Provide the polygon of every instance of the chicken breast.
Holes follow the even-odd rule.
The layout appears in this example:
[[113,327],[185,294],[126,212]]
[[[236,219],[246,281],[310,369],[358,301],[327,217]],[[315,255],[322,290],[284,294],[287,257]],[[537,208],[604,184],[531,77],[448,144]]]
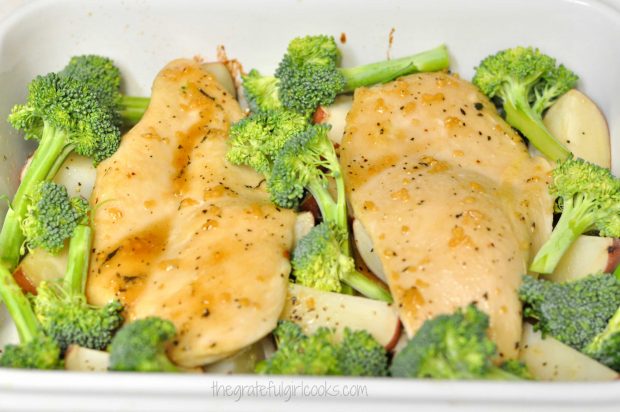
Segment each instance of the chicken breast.
[[99,165],[92,200],[94,204],[94,249],[87,291],[90,302],[100,305],[117,298],[124,304],[127,321],[154,315],[171,320],[176,326],[178,334],[169,352],[173,361],[182,366],[190,367],[209,363],[230,355],[268,334],[275,326],[284,304],[290,263],[288,258],[293,239],[294,212],[273,207],[262,183],[263,177],[248,168],[234,166],[225,161],[229,125],[243,117],[239,106],[198,63],[188,60],[178,60],[166,65],[154,82],[150,107],[141,121],[125,136],[117,153]]
[[552,201],[547,191],[550,167],[545,159],[530,157],[522,140],[497,114],[492,104],[470,83],[445,73],[429,73],[409,76],[385,85],[356,90],[340,152],[352,211],[371,238],[382,265],[408,335],[412,336],[425,320],[474,302],[490,316],[490,337],[497,342],[501,358],[516,358],[521,334],[521,306],[516,292],[530,258],[551,231]]

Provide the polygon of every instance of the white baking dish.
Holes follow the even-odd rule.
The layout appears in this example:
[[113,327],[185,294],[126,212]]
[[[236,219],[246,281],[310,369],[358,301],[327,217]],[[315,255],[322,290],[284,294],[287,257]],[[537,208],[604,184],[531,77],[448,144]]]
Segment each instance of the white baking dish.
[[[23,100],[27,84],[34,75],[61,68],[72,54],[95,53],[112,57],[120,66],[127,81],[126,90],[132,94],[147,94],[154,75],[167,62],[175,57],[200,55],[213,60],[216,46],[224,43],[230,57],[239,58],[246,68],[273,69],[288,42],[293,36],[313,33],[346,34],[347,42],[343,45],[345,66],[386,58],[390,29],[395,29],[391,56],[404,55],[446,42],[454,58],[453,69],[469,79],[477,62],[489,53],[515,45],[535,45],[558,58],[582,77],[580,87],[600,105],[608,120],[613,140],[613,158],[620,157],[620,0],[604,3],[585,0],[469,0],[363,1],[305,0],[252,2],[239,0],[213,1],[139,1],[119,0],[95,1],[59,0],[30,2],[0,23],[0,194],[14,191],[19,170],[30,149],[4,121],[12,105]],[[345,410],[450,410],[456,408],[475,411],[522,410],[548,410],[557,406],[577,410],[620,410],[620,383],[582,384],[445,382],[383,379],[306,378],[302,380],[252,376],[95,374],[74,374],[62,372],[31,372],[0,369],[0,410],[255,410]],[[361,384],[361,396],[302,396],[302,391],[343,391],[344,385]],[[4,313],[0,315],[0,344],[13,339],[12,326]],[[284,387],[297,392],[288,402]],[[248,385],[239,402],[240,385]],[[614,172],[620,172],[620,162],[614,161]],[[263,393],[253,385],[265,385]]]

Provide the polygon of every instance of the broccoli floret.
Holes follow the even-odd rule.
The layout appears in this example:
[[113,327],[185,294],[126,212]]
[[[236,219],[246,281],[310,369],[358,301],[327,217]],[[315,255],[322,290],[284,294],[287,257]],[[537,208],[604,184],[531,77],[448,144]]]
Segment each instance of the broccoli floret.
[[113,110],[101,101],[97,92],[71,77],[52,74],[35,78],[29,86],[28,102],[24,105],[15,106],[9,118],[10,123],[16,128],[24,131],[26,139],[38,139],[39,144],[12,201],[0,234],[0,258],[9,270],[13,270],[18,264],[24,239],[21,224],[27,212],[28,199],[35,197],[35,191],[44,180],[51,180],[69,154],[74,151],[79,154],[91,158],[96,164],[112,155],[117,149],[120,143],[120,131],[116,124]]
[[31,369],[40,369],[44,370],[59,369],[62,365],[60,358],[61,351],[57,343],[52,338],[45,336],[40,336],[24,344],[18,345],[9,344],[4,347],[2,357],[0,357],[0,367]]
[[559,261],[571,244],[582,234],[591,230],[598,230],[602,236],[620,237],[620,181],[613,176],[609,170],[580,159],[569,158],[558,165],[553,172],[553,180],[549,190],[551,194],[558,197],[558,205],[562,212],[561,216],[550,237],[537,253],[530,267],[531,271],[542,273],[552,273]]
[[279,80],[272,76],[264,76],[254,69],[246,75],[242,77],[242,83],[244,90],[244,95],[252,111],[256,112],[264,110],[277,110],[282,108],[282,105],[278,97],[278,90]]
[[[88,201],[79,198],[69,199],[65,186],[44,182],[40,192],[41,197],[34,206],[40,207],[37,215],[28,215],[31,220],[40,220],[31,224],[45,241],[38,244],[47,248],[51,245],[62,247],[66,238],[71,238],[67,260],[67,268],[62,286],[53,282],[42,282],[37,289],[37,295],[34,299],[34,309],[37,317],[46,334],[56,340],[63,353],[72,342],[87,348],[102,350],[106,348],[111,341],[113,333],[121,326],[123,319],[121,315],[122,305],[116,300],[99,309],[87,303],[85,292],[92,238],[87,214],[89,210]],[[29,243],[33,240],[28,236],[32,229],[25,230]],[[79,204],[79,210],[72,209],[75,203]]]
[[581,352],[595,336],[604,330],[609,320],[620,305],[620,281],[610,274],[594,274],[577,280],[563,283],[557,283],[531,277],[526,275],[519,290],[519,297],[525,304],[524,317],[538,320],[535,329],[541,331],[543,335],[549,335]]
[[283,146],[291,137],[304,131],[309,125],[308,120],[295,112],[283,109],[255,113],[231,126],[229,139],[230,149],[227,154],[227,159],[232,163],[238,165],[247,165],[266,176],[270,176],[273,165],[274,159]]
[[274,77],[261,75],[258,71],[253,70],[243,78],[245,93],[251,108],[254,111],[275,109],[284,106],[305,115],[313,112],[319,105],[330,105],[338,94],[351,92],[357,88],[387,82],[404,75],[419,72],[427,72],[445,69],[449,67],[449,56],[444,46],[403,58],[384,61],[351,68],[340,68],[341,53],[332,36],[319,35],[294,38],[289,44],[287,51],[279,65]]
[[368,333],[362,330],[352,331],[349,329],[345,329],[343,340],[338,352],[338,360],[344,376],[374,376],[378,377],[387,376],[388,372],[387,357],[386,349],[375,339]]
[[[314,125],[308,127],[301,133],[295,135],[287,140],[275,158],[271,174],[267,183],[272,200],[276,205],[286,208],[296,208],[303,197],[306,189],[311,193],[318,203],[323,219],[333,223],[342,228],[346,228],[346,205],[344,189],[344,183],[338,158],[331,142],[327,136],[330,126],[326,125]],[[329,177],[335,178],[338,192],[336,201],[334,200],[327,187]]]
[[[326,291],[341,291],[339,280],[354,288],[366,296],[391,302],[391,297],[385,288],[373,282],[355,270],[350,254],[347,215],[344,182],[338,158],[331,142],[327,136],[329,125],[315,125],[307,127],[305,131],[290,138],[279,151],[274,161],[272,171],[267,180],[267,186],[273,202],[281,207],[296,208],[307,189],[315,199],[320,209],[324,224],[313,229],[300,243],[294,252],[293,273],[301,283],[314,286]],[[336,200],[328,190],[328,178],[333,178],[336,183]]]
[[332,36],[308,36],[294,39],[290,44],[274,76],[279,79],[278,96],[284,107],[306,114],[315,110],[319,105],[330,105],[338,94],[350,92],[360,87],[391,81],[398,77],[412,73],[441,70],[449,67],[449,58],[445,45],[418,54],[398,59],[384,61],[351,68],[339,68],[340,52]]
[[527,380],[534,380],[533,376],[525,364],[516,360],[512,359],[504,362],[500,365],[500,368],[505,371],[522,379]]
[[440,315],[425,322],[415,335],[400,352],[396,355],[390,368],[391,376],[400,377],[450,379],[495,379],[518,380],[524,376],[524,372],[520,369],[518,374],[510,373],[515,369],[513,365],[508,365],[508,371],[494,365],[492,361],[497,355],[496,345],[486,336],[489,323],[489,316],[472,305],[460,310],[450,315]]
[[64,247],[66,239],[70,238],[78,224],[84,219],[88,210],[88,202],[81,197],[69,198],[67,191],[64,186],[49,182],[41,182],[36,189],[32,197],[28,199],[27,212],[21,226],[29,248],[32,249],[40,247],[52,253],[57,253]]
[[150,98],[142,97],[127,96],[120,93],[121,77],[120,70],[116,67],[111,59],[105,57],[94,55],[83,55],[72,57],[69,63],[59,74],[71,77],[78,80],[84,84],[88,84],[91,89],[98,90],[101,99],[113,108],[118,121],[127,126],[135,125],[142,117],[150,102]]
[[604,330],[594,337],[592,341],[584,348],[584,353],[620,373],[620,305],[617,310],[608,323]]
[[20,341],[20,345],[7,345],[4,349],[0,361],[0,367],[40,369],[59,369],[63,364],[60,359],[61,351],[57,343],[51,338],[46,336],[36,317],[29,300],[24,294],[12,275],[4,265],[0,265],[0,296],[16,326]]
[[356,270],[353,258],[343,252],[345,249],[344,242],[348,242],[348,233],[333,224],[324,222],[314,227],[299,242],[293,252],[292,265],[296,283],[321,290],[335,292],[343,292],[343,283],[350,286],[365,296],[371,298],[388,302],[392,302],[392,298],[388,290],[383,286],[371,280]]
[[511,48],[485,58],[476,69],[473,83],[480,88],[482,92],[491,98],[497,97],[501,99],[507,122],[523,133],[526,138],[541,152],[550,159],[554,161],[566,159],[570,153],[547,129],[543,123],[542,116],[543,112],[563,94],[574,87],[578,79],[576,75],[562,65],[557,65],[555,59],[541,53],[538,49],[521,47]]
[[159,372],[176,372],[180,370],[166,356],[166,345],[176,336],[176,328],[172,322],[155,317],[148,317],[125,325],[115,335],[110,346],[110,357],[109,370],[116,371]]
[[281,321],[274,332],[278,348],[272,357],[259,363],[256,368],[256,373],[283,375],[335,375],[358,376],[385,376],[387,372],[387,354],[384,348],[370,335],[365,331],[355,331],[345,330],[344,340],[340,343],[336,343],[332,329],[320,327],[313,335],[305,336],[298,325],[289,321]]

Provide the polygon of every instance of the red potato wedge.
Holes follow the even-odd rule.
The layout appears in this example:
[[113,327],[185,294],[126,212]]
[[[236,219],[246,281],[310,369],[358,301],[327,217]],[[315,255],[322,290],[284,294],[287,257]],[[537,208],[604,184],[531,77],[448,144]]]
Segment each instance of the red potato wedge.
[[576,156],[607,168],[611,167],[611,153],[609,129],[605,118],[595,103],[580,91],[573,89],[562,96],[547,112],[543,121],[551,133],[569,148]]
[[65,369],[70,371],[87,372],[103,372],[107,371],[109,363],[109,353],[104,351],[95,350],[86,348],[76,345],[70,345],[67,350],[65,356]]
[[381,261],[374,251],[372,240],[359,220],[355,219],[352,224],[353,234],[357,250],[360,256],[370,271],[384,282],[387,282]]
[[520,359],[525,363],[535,379],[546,381],[610,381],[620,378],[618,373],[570,347],[550,337],[542,338],[541,334],[533,330],[533,326],[526,323],[524,327],[520,353]]
[[91,160],[73,153],[67,159],[54,178],[54,182],[63,185],[67,188],[68,193],[71,197],[78,196],[89,199],[92,193],[96,177],[96,170]]
[[345,327],[354,330],[365,330],[389,350],[393,349],[401,335],[401,325],[396,311],[393,306],[380,301],[354,296],[322,291],[295,284],[290,284],[286,303],[280,319],[292,321],[299,325],[306,334],[312,334],[320,327],[326,327],[333,328],[337,339],[342,339]]
[[233,98],[237,98],[237,92],[236,87],[230,72],[225,64],[221,62],[209,62],[203,64],[204,69],[213,75],[219,83]]
[[[62,278],[65,274],[67,262],[67,247],[56,256],[42,249],[36,249],[30,252],[24,257],[15,271],[14,275],[19,282],[19,277],[21,277],[35,289],[42,281]],[[23,289],[25,284],[20,283]],[[27,290],[31,292],[32,290]]]
[[567,251],[558,264],[554,272],[546,277],[550,280],[557,282],[562,282],[575,280],[593,273],[608,272],[613,272],[620,262],[620,239],[606,237],[584,236],[579,237]]
[[333,143],[340,144],[343,136],[346,124],[346,118],[353,101],[352,95],[339,95],[332,104],[326,107],[319,107],[316,112],[313,119],[315,123],[329,123],[331,126],[328,136]]

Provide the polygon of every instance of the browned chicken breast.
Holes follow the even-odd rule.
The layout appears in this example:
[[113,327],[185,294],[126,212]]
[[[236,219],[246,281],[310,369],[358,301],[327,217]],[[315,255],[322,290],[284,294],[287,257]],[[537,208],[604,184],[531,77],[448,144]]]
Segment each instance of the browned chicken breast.
[[188,60],[178,60],[166,65],[154,82],[150,107],[139,124],[125,136],[117,153],[99,165],[93,194],[95,239],[88,286],[88,299],[95,304],[102,304],[112,299],[119,299],[125,306],[127,321],[150,316],[158,316],[173,321],[179,333],[170,350],[171,359],[180,365],[189,367],[209,363],[232,354],[268,334],[275,326],[285,300],[288,274],[290,270],[288,257],[293,238],[294,212],[274,208],[261,182],[262,177],[250,169],[234,166],[225,161],[229,125],[243,117],[239,105],[198,63]]
[[546,238],[551,228],[552,200],[546,191],[550,165],[544,159],[531,158],[522,140],[497,114],[491,103],[468,82],[442,72],[408,76],[389,84],[356,90],[341,148],[341,158],[352,209],[371,239],[382,265],[407,333],[411,337],[426,319],[474,302],[490,316],[490,336],[497,342],[502,358],[517,357],[522,324],[520,303],[516,291],[532,254]]

